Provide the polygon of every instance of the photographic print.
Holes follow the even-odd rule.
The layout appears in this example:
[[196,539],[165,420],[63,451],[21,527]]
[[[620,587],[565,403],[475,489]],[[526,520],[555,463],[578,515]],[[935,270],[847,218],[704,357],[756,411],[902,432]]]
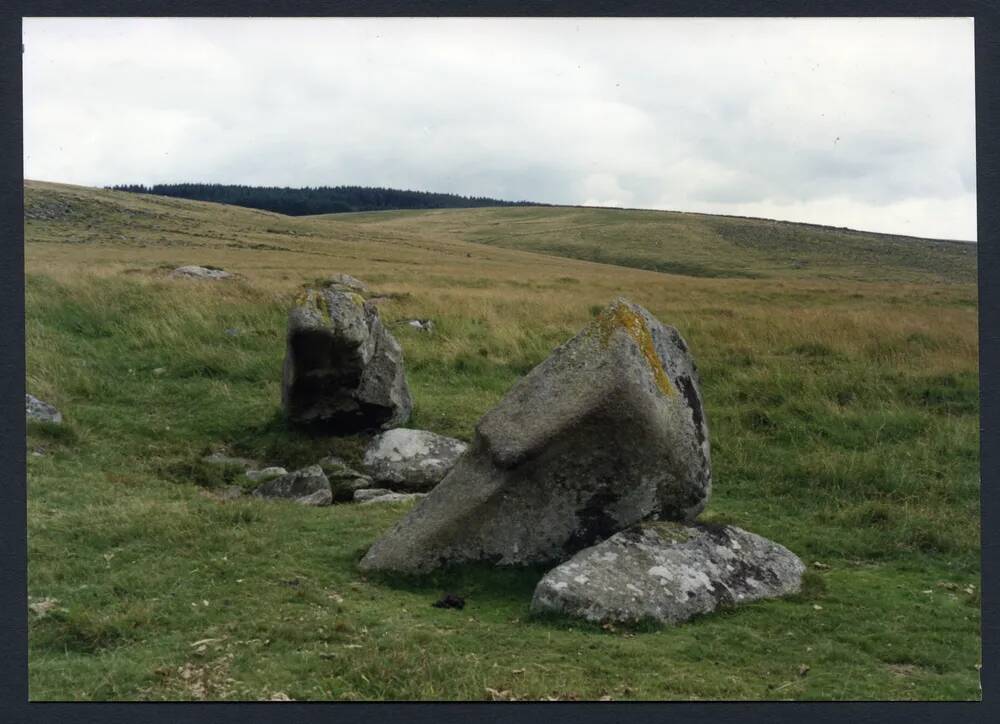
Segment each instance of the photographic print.
[[547,701],[980,700],[980,491],[974,24],[973,18],[134,18],[24,18],[23,40],[29,692],[31,701]]

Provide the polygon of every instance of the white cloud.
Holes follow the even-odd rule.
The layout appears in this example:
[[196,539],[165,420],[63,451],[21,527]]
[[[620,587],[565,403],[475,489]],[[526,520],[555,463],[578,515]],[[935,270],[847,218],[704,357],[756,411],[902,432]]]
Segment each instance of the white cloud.
[[971,19],[169,19],[25,19],[25,165],[27,177],[95,185],[189,180],[279,185],[372,184],[552,202],[632,206],[767,216],[917,235],[975,239],[975,150],[972,24]]

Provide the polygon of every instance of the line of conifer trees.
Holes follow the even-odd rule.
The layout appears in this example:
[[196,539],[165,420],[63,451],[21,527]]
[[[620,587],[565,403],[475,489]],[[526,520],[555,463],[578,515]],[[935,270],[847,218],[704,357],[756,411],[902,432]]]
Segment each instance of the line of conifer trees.
[[145,184],[124,184],[104,187],[113,190],[149,194],[229,204],[270,211],[293,216],[303,215],[362,211],[538,205],[528,201],[507,201],[484,197],[463,196],[452,194],[358,186],[312,187],[299,188],[197,183]]

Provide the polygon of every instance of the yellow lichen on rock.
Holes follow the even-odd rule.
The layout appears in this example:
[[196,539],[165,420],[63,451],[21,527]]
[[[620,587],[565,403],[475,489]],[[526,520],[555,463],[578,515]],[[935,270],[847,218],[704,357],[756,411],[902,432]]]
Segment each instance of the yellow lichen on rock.
[[643,318],[638,314],[623,300],[616,300],[597,317],[593,323],[595,330],[599,333],[601,342],[605,346],[609,343],[610,337],[616,328],[622,328],[634,339],[652,371],[657,387],[667,396],[675,395],[676,391],[665,371],[655,348],[651,334]]

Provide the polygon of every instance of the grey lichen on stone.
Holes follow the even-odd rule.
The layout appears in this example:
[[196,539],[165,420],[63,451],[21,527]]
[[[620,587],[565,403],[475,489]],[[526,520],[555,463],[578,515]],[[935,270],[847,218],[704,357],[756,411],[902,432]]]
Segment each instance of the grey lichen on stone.
[[795,555],[781,545],[736,527],[705,525],[681,526],[661,523],[639,524],[577,554],[545,575],[536,587],[531,606],[534,613],[556,612],[596,622],[636,623],[650,621],[665,624],[680,624],[696,615],[761,599],[783,596],[799,591],[805,567]]
[[451,563],[487,560],[504,566],[558,561],[651,515],[667,519],[691,520],[705,507],[711,488],[708,436],[694,363],[677,331],[660,323],[643,308],[618,298],[593,322],[516,383],[502,400],[479,421],[471,447],[423,502],[372,546],[361,562],[361,569],[417,573]]
[[401,493],[386,489],[364,489],[355,491],[354,501],[364,505],[382,503],[389,503],[406,502],[423,498],[427,494],[417,493]]
[[445,477],[469,446],[459,440],[423,430],[397,428],[381,433],[372,440],[364,453],[364,466],[374,481],[382,486],[400,491],[422,491],[431,489]]
[[289,473],[285,468],[276,466],[271,466],[260,469],[255,469],[247,470],[245,475],[249,480],[260,483],[265,482],[274,478],[280,477]]

